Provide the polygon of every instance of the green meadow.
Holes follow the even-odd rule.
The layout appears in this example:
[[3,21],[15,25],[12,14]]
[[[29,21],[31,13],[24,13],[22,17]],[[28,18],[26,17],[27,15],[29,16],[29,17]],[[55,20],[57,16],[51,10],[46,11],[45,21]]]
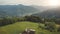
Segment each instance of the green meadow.
[[[23,32],[26,28],[30,28],[36,30],[36,34],[60,34],[60,32],[51,32],[47,30],[40,28],[38,28],[38,26],[39,24],[37,23],[25,21],[23,22],[19,22],[12,24],[0,27],[0,34],[18,34]],[[41,26],[44,26],[44,24],[40,24]]]

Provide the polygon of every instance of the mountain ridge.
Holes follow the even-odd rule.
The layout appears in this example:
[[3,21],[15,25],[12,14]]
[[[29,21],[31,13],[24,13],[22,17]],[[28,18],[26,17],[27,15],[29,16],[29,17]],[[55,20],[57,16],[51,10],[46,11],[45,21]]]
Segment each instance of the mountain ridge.
[[58,8],[53,8],[55,9],[50,9],[42,12],[40,13],[33,14],[33,15],[38,16],[45,18],[60,18],[60,9]]

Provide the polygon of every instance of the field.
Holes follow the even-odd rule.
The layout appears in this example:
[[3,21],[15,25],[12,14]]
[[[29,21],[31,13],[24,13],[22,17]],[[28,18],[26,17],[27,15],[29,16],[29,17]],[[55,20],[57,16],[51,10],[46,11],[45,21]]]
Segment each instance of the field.
[[[38,27],[38,23],[28,22],[24,21],[26,22],[18,22],[14,24],[6,25],[7,26],[0,27],[0,34],[18,34],[22,32],[27,28],[31,28],[36,30],[36,34],[60,34],[59,32],[50,32],[46,30],[40,28],[39,30]],[[43,26],[43,24],[40,25]]]

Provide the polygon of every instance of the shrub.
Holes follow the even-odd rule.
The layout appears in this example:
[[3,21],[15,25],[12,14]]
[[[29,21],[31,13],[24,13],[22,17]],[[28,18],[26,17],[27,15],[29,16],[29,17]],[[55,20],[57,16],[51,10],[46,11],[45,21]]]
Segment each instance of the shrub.
[[45,25],[45,29],[51,31],[49,32],[55,31],[56,26],[54,22],[46,22]]

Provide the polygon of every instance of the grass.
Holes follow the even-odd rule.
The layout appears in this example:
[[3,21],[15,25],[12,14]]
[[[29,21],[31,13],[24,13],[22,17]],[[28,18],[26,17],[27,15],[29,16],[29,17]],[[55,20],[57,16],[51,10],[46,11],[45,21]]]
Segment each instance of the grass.
[[37,23],[27,22],[17,22],[17,23],[5,26],[1,27],[0,28],[0,34],[18,34],[23,31],[27,28],[31,28],[36,30],[37,28],[38,23],[37,25]]
[[[46,30],[40,28],[39,30],[38,27],[38,23],[28,22],[24,21],[26,22],[18,22],[14,24],[8,25],[1,27],[0,28],[0,34],[18,34],[22,32],[27,28],[31,28],[36,30],[36,34],[39,34],[37,33],[42,34],[60,34],[60,32],[50,32]],[[44,25],[42,24],[41,24],[42,26]]]

